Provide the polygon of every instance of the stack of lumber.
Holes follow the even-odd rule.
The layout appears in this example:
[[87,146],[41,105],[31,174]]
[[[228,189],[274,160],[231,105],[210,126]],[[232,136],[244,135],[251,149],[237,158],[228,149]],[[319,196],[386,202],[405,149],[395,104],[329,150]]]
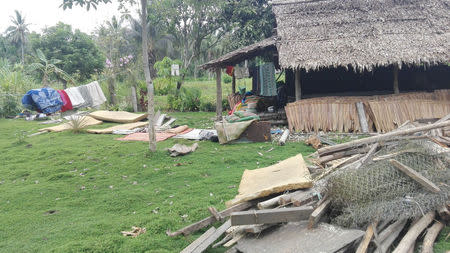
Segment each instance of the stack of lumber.
[[[289,104],[285,107],[289,128],[291,130],[307,132],[317,131],[334,132],[364,132],[364,125],[367,124],[368,131],[387,132],[396,129],[399,125],[407,120],[413,121],[419,119],[425,119],[440,118],[450,113],[450,89],[432,91],[430,92],[414,92],[399,94],[377,96],[343,97],[325,97],[300,100]],[[357,103],[363,104],[362,110],[358,112]]]
[[[373,160],[380,159],[377,150],[387,142],[391,142],[396,139],[419,138],[429,138],[432,133],[450,125],[450,114],[434,123],[417,127],[407,124],[396,130],[388,133],[357,140],[351,142],[324,147],[318,150],[318,161],[328,156],[327,161],[318,165],[326,167],[325,163],[332,163],[331,167],[323,169],[321,174],[313,180],[313,184],[309,183],[311,179],[302,156],[296,156],[269,167],[244,173],[239,189],[239,194],[232,200],[227,202],[228,208],[219,212],[215,207],[208,207],[211,216],[173,232],[167,231],[168,236],[188,235],[205,228],[209,228],[181,252],[203,252],[210,247],[228,247],[228,252],[397,252],[412,252],[418,241],[419,235],[425,235],[422,246],[422,252],[432,252],[433,243],[449,218],[449,206],[444,202],[441,209],[425,213],[419,218],[392,220],[376,220],[358,229],[351,229],[329,224],[333,200],[325,185],[328,176],[350,164],[357,165],[356,169]],[[391,163],[409,178],[428,190],[434,192],[441,191],[438,187],[411,168],[391,158]],[[218,222],[223,224],[216,227],[211,225]]]

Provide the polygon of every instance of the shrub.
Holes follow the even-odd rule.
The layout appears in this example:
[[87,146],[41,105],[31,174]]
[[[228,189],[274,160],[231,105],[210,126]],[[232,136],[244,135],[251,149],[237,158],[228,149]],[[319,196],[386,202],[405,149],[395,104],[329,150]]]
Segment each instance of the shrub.
[[7,94],[0,94],[0,117],[5,117],[17,115],[20,111],[19,103],[15,96]]
[[215,99],[214,99],[210,97],[203,97],[202,99],[201,97],[200,108],[199,106],[200,111],[209,112],[214,112],[216,109],[216,104]]
[[170,78],[156,78],[154,81],[154,83],[155,95],[164,96],[169,94],[172,89],[173,91],[176,87],[175,82],[174,84]]
[[200,106],[201,91],[199,89],[195,88],[188,88],[182,87],[180,91],[177,93],[176,91],[171,94],[168,95],[167,100],[169,109],[173,110],[182,111],[198,111]]
[[228,84],[232,82],[232,77],[228,75],[224,75],[223,80],[225,84]]

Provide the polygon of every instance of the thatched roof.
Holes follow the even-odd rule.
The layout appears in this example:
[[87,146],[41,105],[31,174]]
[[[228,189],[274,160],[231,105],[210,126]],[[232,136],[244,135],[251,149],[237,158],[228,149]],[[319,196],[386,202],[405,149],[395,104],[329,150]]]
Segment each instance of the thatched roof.
[[271,50],[276,51],[275,42],[276,44],[276,37],[275,36],[268,38],[256,43],[236,50],[224,55],[217,59],[211,61],[200,66],[200,68],[206,69],[217,68],[223,68],[227,66],[233,66],[247,59],[250,59],[258,55],[259,55],[265,51]]
[[276,17],[279,40],[277,44],[281,68],[303,68],[307,70],[316,69],[324,67],[349,66],[359,70],[370,70],[376,66],[386,66],[396,63],[401,64],[434,64],[450,62],[450,0],[273,0],[272,5]]

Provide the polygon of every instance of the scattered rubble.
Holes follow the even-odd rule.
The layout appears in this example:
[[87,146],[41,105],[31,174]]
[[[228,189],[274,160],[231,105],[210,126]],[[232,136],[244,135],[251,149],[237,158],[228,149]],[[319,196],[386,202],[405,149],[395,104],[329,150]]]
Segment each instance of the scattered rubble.
[[[432,252],[432,245],[439,232],[449,219],[449,209],[448,198],[450,190],[450,152],[445,141],[448,137],[446,129],[450,126],[450,114],[435,123],[417,126],[411,123],[407,123],[390,132],[339,144],[317,138],[321,143],[331,145],[319,148],[308,162],[317,164],[314,167],[315,174],[311,176],[314,184],[302,189],[280,179],[274,170],[272,175],[249,174],[245,172],[239,188],[239,195],[232,201],[227,202],[228,209],[220,212],[213,207],[208,207],[212,215],[198,222],[174,232],[166,232],[170,236],[187,235],[218,222],[225,222],[218,228],[212,227],[181,252],[202,252],[210,246],[232,247],[228,252],[407,252],[415,247],[419,236],[427,231],[422,248],[423,252]],[[260,194],[262,188],[272,190]],[[247,187],[248,182],[253,182],[252,187]]]

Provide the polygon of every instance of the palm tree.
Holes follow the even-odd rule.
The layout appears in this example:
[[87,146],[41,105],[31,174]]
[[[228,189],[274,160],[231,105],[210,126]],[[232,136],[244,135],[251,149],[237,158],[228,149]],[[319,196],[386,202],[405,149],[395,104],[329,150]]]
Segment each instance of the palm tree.
[[40,49],[36,49],[36,54],[40,62],[32,63],[30,66],[31,71],[37,71],[42,73],[43,77],[42,81],[45,87],[46,86],[48,85],[48,79],[49,75],[53,74],[53,73],[57,75],[62,79],[64,80],[73,82],[73,79],[64,71],[56,66],[57,64],[61,63],[61,60],[57,59],[52,59],[48,60],[44,54]]
[[[154,63],[159,60],[162,60],[166,56],[173,58],[177,58],[174,54],[175,51],[173,46],[173,42],[176,38],[172,35],[167,33],[161,25],[151,25],[152,21],[148,19],[146,26],[148,42],[148,52],[150,67],[152,78],[156,78],[156,72],[153,67]],[[140,20],[137,20],[130,16],[129,17],[131,28],[131,33],[134,38],[138,43],[142,42],[142,24]]]
[[24,35],[29,32],[28,28],[29,24],[26,23],[24,18],[21,13],[17,10],[15,10],[15,17],[11,17],[11,21],[13,25],[8,27],[6,31],[7,35],[11,38],[14,43],[20,43],[21,49],[21,54],[22,64],[24,64],[24,45],[26,41],[26,36]]

